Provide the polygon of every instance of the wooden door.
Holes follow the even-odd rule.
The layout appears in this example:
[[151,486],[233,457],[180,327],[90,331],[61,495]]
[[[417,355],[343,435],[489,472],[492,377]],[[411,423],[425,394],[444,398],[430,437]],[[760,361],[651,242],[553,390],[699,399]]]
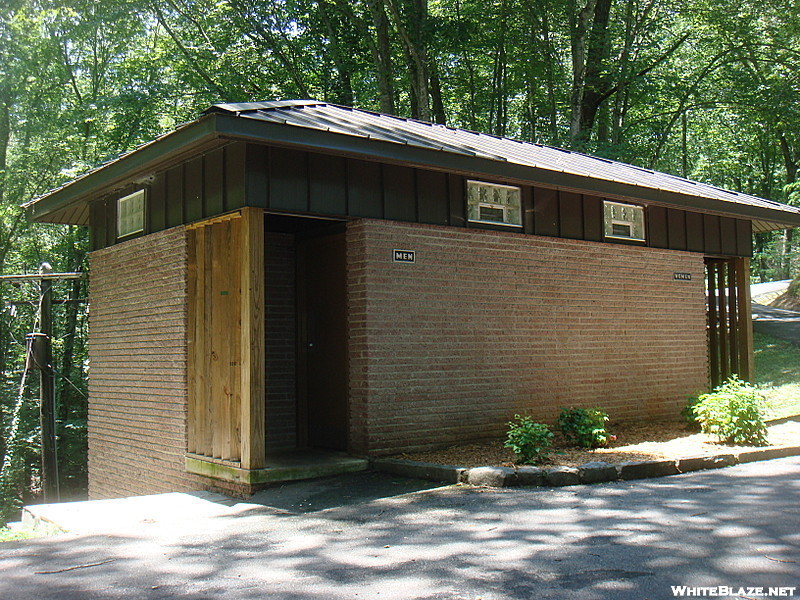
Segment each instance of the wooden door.
[[300,362],[298,376],[300,399],[300,424],[301,441],[311,447],[345,450],[347,446],[347,395],[348,391],[346,271],[344,232],[298,240],[298,297],[299,311],[298,334]]

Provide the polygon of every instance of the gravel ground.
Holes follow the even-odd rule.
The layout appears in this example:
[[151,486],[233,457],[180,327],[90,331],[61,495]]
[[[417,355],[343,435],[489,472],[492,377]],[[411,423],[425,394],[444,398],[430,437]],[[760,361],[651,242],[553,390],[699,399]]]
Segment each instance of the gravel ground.
[[[689,431],[683,422],[657,422],[642,424],[621,424],[609,427],[609,431],[618,437],[609,447],[593,450],[571,448],[557,435],[554,441],[554,448],[547,465],[554,466],[579,466],[590,461],[604,461],[610,463],[644,460],[674,459],[748,450],[753,447],[721,445],[710,436]],[[514,466],[514,454],[503,446],[503,440],[490,440],[480,443],[461,445],[442,450],[401,455],[397,458],[470,468],[481,466]],[[800,422],[789,421],[769,426],[768,440],[772,446],[800,445]]]

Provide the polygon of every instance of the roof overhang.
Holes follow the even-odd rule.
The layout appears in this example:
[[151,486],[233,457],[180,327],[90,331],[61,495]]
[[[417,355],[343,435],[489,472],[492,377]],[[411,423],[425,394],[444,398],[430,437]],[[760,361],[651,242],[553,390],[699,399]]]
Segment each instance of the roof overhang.
[[474,175],[535,184],[605,197],[635,199],[654,204],[712,213],[752,220],[754,233],[800,226],[800,214],[780,209],[695,196],[513,163],[506,160],[496,160],[315,129],[287,125],[216,112],[210,113],[95,169],[62,186],[26,204],[31,220],[88,225],[88,204],[93,200],[139,178],[145,179],[154,173],[191,156],[233,140],[251,141],[395,163],[407,164],[455,173]]
[[138,179],[145,181],[156,171],[170,166],[198,153],[211,149],[225,142],[220,140],[214,117],[205,117],[181,126],[175,130],[141,146],[136,149],[87,172],[73,180],[26,203],[22,207],[28,210],[29,217],[34,221],[82,225],[88,225],[89,203],[96,198]]

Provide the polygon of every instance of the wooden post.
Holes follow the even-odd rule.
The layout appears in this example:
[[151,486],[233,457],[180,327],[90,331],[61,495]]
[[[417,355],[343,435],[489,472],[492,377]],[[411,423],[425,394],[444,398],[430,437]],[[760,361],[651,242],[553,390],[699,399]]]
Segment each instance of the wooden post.
[[736,284],[739,310],[737,328],[738,326],[739,378],[753,383],[755,375],[751,301],[750,286],[750,262],[748,258],[735,258],[737,265],[736,271],[737,279]]
[[[41,471],[43,495],[45,503],[59,501],[59,489],[55,426],[55,392],[51,345],[52,327],[52,280],[41,278],[40,285],[39,333],[28,334],[28,367],[40,371],[40,403],[41,459]],[[51,269],[47,263],[43,263],[39,275],[49,273]]]
[[26,336],[26,340],[29,345],[27,352],[26,369],[40,370],[40,421],[42,452],[42,487],[45,502],[60,501],[60,493],[58,469],[56,435],[55,384],[51,342],[52,336],[52,284],[53,280],[78,279],[85,276],[81,272],[64,273],[53,273],[49,263],[42,263],[38,274],[2,275],[0,281],[21,282],[37,281],[40,286],[39,332],[31,333]]
[[720,373],[722,381],[727,380],[731,374],[730,370],[729,351],[729,323],[727,307],[726,287],[727,265],[725,261],[719,261],[717,268],[717,272],[718,312],[719,334],[720,364]]
[[720,382],[719,345],[719,323],[717,313],[717,279],[716,272],[718,265],[717,261],[711,260],[707,262],[707,271],[708,287],[707,291],[708,305],[708,328],[709,344],[710,372],[711,388],[716,387]]
[[40,327],[45,339],[45,353],[40,371],[40,420],[42,440],[42,478],[44,497],[45,502],[60,501],[55,424],[55,396],[54,373],[52,366],[52,350],[51,346],[52,332],[52,280],[42,279],[41,284],[41,304]]
[[242,208],[241,237],[241,356],[241,467],[245,469],[263,468],[265,464],[265,357],[264,351],[265,337],[264,312],[264,211],[257,208]]
[[738,279],[738,262],[734,259],[728,259],[727,264],[728,277],[727,282],[728,286],[726,294],[727,294],[729,305],[728,309],[730,326],[729,331],[730,361],[730,375],[734,374],[738,375],[740,371],[739,362],[739,329],[738,325],[739,315],[739,303],[737,283]]

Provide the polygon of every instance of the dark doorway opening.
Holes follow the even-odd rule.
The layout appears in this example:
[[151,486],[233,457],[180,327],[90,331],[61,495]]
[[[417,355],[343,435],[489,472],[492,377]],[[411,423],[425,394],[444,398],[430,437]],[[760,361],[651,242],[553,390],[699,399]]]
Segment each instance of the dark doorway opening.
[[265,259],[266,398],[265,422],[266,448],[273,453],[300,448],[346,450],[348,421],[347,328],[345,245],[345,225],[342,221],[285,215],[266,214]]
[[339,450],[347,450],[347,398],[348,394],[347,345],[346,247],[344,226],[337,225],[322,229],[296,235],[297,279],[298,401],[298,437],[301,446]]

